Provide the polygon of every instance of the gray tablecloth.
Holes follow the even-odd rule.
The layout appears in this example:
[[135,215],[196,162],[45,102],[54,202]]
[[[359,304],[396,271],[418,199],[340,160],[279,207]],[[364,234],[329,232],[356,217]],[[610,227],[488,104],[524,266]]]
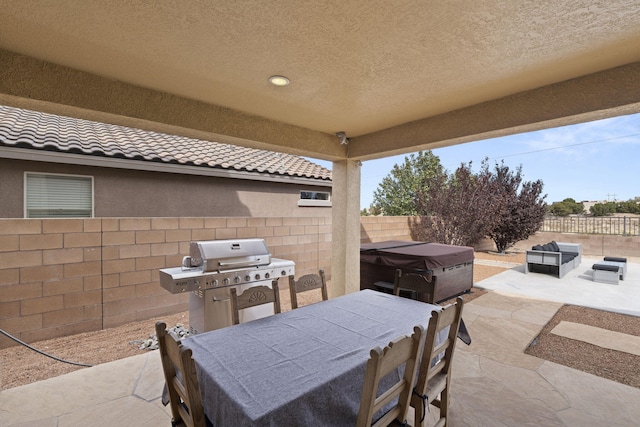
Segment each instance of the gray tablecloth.
[[370,290],[362,291],[265,318],[197,335],[182,341],[193,350],[206,414],[215,426],[354,426],[356,421],[365,368],[370,350],[376,346],[383,347],[399,336],[412,334],[413,325],[422,324],[426,330],[432,309],[440,307]]

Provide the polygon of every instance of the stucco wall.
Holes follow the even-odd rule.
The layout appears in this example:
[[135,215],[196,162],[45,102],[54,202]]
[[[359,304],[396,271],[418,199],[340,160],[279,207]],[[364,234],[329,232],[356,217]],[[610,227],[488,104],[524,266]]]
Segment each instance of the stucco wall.
[[[189,254],[189,241],[257,237],[265,239],[273,256],[296,261],[296,276],[324,269],[331,278],[331,221],[324,217],[232,217],[145,218],[74,219],[0,219],[0,328],[25,341],[30,342],[121,325],[128,322],[181,311],[188,309],[188,295],[172,295],[159,285],[158,269],[179,266],[184,256]],[[15,344],[7,338],[0,336],[0,347]]]
[[330,217],[332,209],[324,207],[297,207],[301,191],[331,191],[330,187],[325,187],[235,179],[109,168],[48,163],[7,159],[0,159],[0,218],[24,218],[24,172],[42,172],[94,176],[94,217],[168,217],[197,216],[270,217],[310,217],[321,216]]

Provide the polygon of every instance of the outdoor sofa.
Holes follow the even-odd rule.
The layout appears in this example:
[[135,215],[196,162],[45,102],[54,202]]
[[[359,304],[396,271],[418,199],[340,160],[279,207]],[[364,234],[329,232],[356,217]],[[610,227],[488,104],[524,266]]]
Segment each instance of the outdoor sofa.
[[582,252],[581,244],[567,243],[562,243],[553,241],[546,244],[533,246],[532,249],[526,252],[525,273],[534,272],[554,275],[561,278],[568,272],[580,265]]

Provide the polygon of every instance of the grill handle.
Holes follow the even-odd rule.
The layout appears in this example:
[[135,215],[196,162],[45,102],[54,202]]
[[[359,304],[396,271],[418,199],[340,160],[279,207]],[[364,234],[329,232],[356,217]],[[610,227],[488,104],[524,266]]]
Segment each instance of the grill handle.
[[255,261],[249,261],[243,260],[245,261],[237,261],[233,262],[225,261],[219,261],[218,264],[221,267],[225,267],[242,266],[247,265],[251,266],[255,265]]
[[182,268],[185,269],[193,269],[197,267],[197,266],[192,257],[190,256],[184,256],[182,262]]

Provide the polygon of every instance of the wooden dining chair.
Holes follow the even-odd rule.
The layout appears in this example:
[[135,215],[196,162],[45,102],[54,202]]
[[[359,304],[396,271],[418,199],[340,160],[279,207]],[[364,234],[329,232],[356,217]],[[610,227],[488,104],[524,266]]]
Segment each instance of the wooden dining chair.
[[289,276],[289,287],[292,310],[298,308],[298,304],[297,295],[300,293],[316,289],[321,289],[322,300],[324,301],[328,300],[328,292],[324,270],[319,270],[319,274],[308,274],[303,276],[296,280],[295,280],[293,276]]
[[169,400],[172,416],[172,427],[204,427],[208,425],[204,411],[194,362],[191,350],[182,345],[180,339],[167,329],[165,322],[159,321],[155,325],[161,360],[169,396]]
[[434,297],[435,291],[434,282],[428,280],[425,276],[414,273],[403,273],[401,269],[397,269],[395,274],[393,294],[400,297],[401,291],[408,292],[406,291],[414,292],[417,299],[424,302],[434,304]]
[[240,323],[239,314],[241,310],[269,303],[273,304],[275,314],[281,313],[281,309],[278,282],[273,280],[271,288],[265,285],[247,288],[242,294],[237,294],[237,290],[232,287],[231,290],[231,311],[233,324],[235,325]]
[[[415,419],[414,426],[426,426],[425,415],[428,410],[428,406],[431,404],[439,408],[439,417],[434,426],[441,427],[448,425],[448,417],[452,364],[454,352],[457,340],[456,339],[461,319],[463,307],[463,299],[458,297],[455,303],[446,306],[440,311],[432,311],[425,339],[425,344],[416,385],[411,398],[411,405],[415,410]],[[438,339],[439,333],[449,327],[445,340]]]
[[[419,325],[414,327],[412,335],[399,338],[393,341],[383,349],[377,347],[371,350],[364,377],[364,382],[357,421],[357,427],[373,426],[378,427],[398,424],[405,425],[419,359],[423,344],[424,328]],[[401,379],[378,396],[379,381],[388,374],[404,364],[404,373]],[[380,410],[397,398],[397,403],[372,424],[373,418]]]

